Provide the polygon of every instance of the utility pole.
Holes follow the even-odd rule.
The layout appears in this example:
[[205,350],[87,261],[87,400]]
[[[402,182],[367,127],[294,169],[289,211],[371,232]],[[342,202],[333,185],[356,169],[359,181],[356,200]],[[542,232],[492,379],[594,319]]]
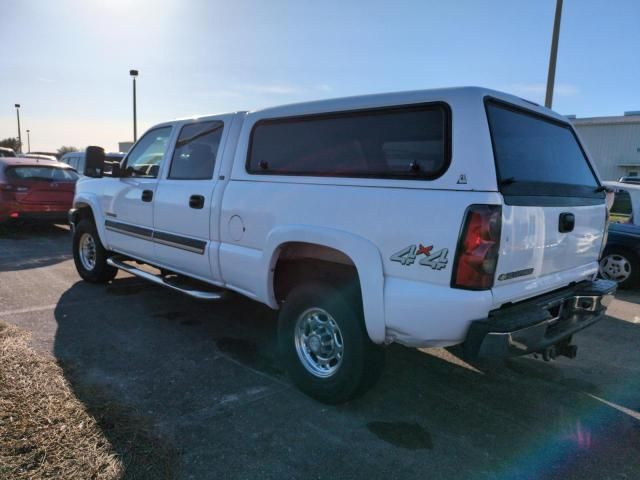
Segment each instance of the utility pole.
[[133,69],[129,72],[133,80],[133,138],[134,144],[137,140],[137,121],[136,90],[136,78],[138,75],[138,70],[133,70]]
[[19,112],[20,104],[15,104],[16,112],[17,116],[18,134],[18,143],[19,141],[18,149],[18,153],[22,153],[22,145],[21,134],[20,121],[20,117]]
[[28,129],[25,131],[27,132],[28,146],[28,153],[30,153],[30,130]]
[[552,108],[553,94],[554,89],[557,55],[561,17],[563,0],[556,0],[556,5],[555,16],[552,40],[550,57],[545,101],[545,107]]

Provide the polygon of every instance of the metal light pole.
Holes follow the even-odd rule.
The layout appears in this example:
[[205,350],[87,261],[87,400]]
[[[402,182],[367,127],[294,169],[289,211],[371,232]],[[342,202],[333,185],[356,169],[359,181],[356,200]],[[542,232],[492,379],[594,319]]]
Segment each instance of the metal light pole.
[[30,153],[30,130],[28,129],[25,131],[27,132],[28,146],[28,153]]
[[137,118],[136,95],[136,78],[138,75],[138,70],[133,70],[133,69],[129,72],[133,80],[133,135],[134,144],[137,140]]
[[548,109],[552,107],[554,85],[555,79],[556,66],[559,35],[563,0],[557,0],[556,6],[553,32],[551,49],[547,82],[545,105]]
[[19,112],[20,104],[15,104],[16,112],[17,116],[18,134],[18,140],[19,144],[18,147],[18,153],[22,153],[21,129],[20,124],[20,119]]

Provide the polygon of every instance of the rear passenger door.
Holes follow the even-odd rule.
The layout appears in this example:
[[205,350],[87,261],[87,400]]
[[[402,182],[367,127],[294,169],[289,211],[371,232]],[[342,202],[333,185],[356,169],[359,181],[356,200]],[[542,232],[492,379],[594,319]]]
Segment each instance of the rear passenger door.
[[220,164],[226,133],[225,125],[231,121],[232,115],[223,115],[183,124],[179,129],[175,146],[170,159],[170,163],[158,185],[155,199],[154,222],[154,241],[157,261],[161,264],[178,272],[208,280],[218,280],[218,232],[217,218],[212,217],[218,207],[214,201],[218,180]]

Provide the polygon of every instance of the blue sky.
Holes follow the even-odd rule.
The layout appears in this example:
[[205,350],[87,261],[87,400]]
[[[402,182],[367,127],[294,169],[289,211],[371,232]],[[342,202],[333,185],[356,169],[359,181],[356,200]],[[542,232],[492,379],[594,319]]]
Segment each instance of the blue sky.
[[[140,70],[138,85],[139,132],[160,121],[199,114],[259,108],[284,103],[357,94],[462,85],[479,85],[504,90],[543,104],[555,0],[348,1],[168,0],[2,0],[0,38],[0,138],[17,135],[14,103],[21,103],[22,130],[31,129],[32,150],[55,149],[64,144],[82,147],[95,143],[114,150],[118,142],[132,138],[130,67]],[[640,110],[640,2],[636,0],[565,0],[557,69],[554,109],[562,113],[586,116],[621,114],[624,110]]]

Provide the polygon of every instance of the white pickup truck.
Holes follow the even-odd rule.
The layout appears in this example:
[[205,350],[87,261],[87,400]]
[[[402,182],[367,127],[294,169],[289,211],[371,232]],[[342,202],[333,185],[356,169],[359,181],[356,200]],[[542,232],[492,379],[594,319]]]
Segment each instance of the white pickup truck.
[[111,175],[102,177],[104,153],[99,147],[88,148],[86,178],[78,182],[71,216],[74,260],[80,276],[90,282],[110,282],[120,269],[201,299],[218,300],[230,289],[279,310],[279,340],[283,364],[298,387],[321,402],[344,402],[370,387],[381,371],[384,345],[395,342],[412,347],[440,347],[461,344],[467,357],[541,354],[546,358],[576,355],[571,335],[601,319],[616,287],[614,282],[596,279],[607,219],[604,189],[571,124],[561,115],[520,98],[481,88],[467,87],[343,98],[167,122],[153,127],[142,136]]

